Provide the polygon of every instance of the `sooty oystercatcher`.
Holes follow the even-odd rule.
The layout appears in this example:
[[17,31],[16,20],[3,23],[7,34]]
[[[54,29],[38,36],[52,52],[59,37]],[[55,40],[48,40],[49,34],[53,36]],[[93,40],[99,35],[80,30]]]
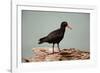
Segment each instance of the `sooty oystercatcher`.
[[62,39],[63,39],[65,31],[65,28],[68,27],[70,29],[72,29],[68,24],[67,22],[63,21],[61,24],[60,28],[56,30],[53,31],[46,36],[42,38],[39,39],[39,43],[37,44],[41,44],[45,42],[52,43],[53,45],[53,54],[54,52],[54,46],[56,43],[59,51],[60,52],[59,44]]

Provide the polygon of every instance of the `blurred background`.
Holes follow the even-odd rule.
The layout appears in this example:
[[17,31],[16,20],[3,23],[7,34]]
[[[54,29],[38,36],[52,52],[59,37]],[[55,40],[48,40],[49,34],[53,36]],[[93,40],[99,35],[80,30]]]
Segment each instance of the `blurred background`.
[[[67,28],[66,29],[65,34],[63,39],[60,43],[60,48],[62,49],[67,48],[65,49],[70,48],[74,48],[82,50],[89,51],[90,47],[90,14],[88,13],[83,13],[67,12],[50,12],[38,11],[26,10],[22,10],[22,57],[27,57],[32,55],[32,48],[41,47],[51,47],[52,49],[52,44],[44,43],[39,45],[38,42],[39,39],[43,37],[48,35],[50,32],[59,28],[60,28],[60,26],[61,22],[65,21],[69,22],[68,23],[72,28],[72,30],[71,30]],[[55,47],[56,49],[56,44]]]

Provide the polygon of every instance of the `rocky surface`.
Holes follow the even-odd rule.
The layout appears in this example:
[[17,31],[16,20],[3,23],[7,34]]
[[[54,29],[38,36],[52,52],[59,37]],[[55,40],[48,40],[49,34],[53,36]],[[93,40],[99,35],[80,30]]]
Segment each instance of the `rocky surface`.
[[74,48],[64,49],[61,50],[61,52],[57,52],[57,49],[55,49],[55,53],[52,53],[52,49],[51,51],[50,48],[33,48],[32,50],[35,55],[34,55],[30,57],[24,58],[23,61],[26,62],[37,62],[50,61],[57,61],[70,60],[83,60],[91,58],[90,57],[90,52],[82,51],[79,50]]

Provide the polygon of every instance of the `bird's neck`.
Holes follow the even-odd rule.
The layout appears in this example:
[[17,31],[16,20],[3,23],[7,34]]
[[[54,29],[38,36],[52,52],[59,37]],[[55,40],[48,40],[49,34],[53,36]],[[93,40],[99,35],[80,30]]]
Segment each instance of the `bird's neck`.
[[61,28],[60,29],[64,34],[65,30],[65,27],[63,27]]

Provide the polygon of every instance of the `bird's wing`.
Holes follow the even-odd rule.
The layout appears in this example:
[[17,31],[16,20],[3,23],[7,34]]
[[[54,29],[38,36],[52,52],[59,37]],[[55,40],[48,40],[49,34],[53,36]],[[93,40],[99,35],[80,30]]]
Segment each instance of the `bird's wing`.
[[58,29],[54,31],[49,34],[48,34],[47,38],[48,36],[49,40],[55,39],[61,37],[63,35],[60,33],[60,29]]

